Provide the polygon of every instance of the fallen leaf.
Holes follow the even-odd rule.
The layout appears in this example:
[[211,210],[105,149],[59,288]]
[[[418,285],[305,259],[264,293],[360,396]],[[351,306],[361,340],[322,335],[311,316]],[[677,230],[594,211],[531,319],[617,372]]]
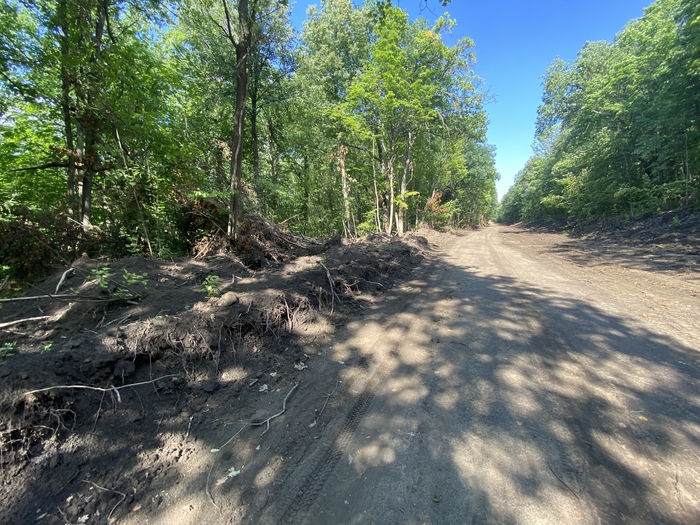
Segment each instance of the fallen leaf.
[[642,416],[638,416],[638,419],[642,421],[648,421],[648,419],[646,417]]
[[308,367],[305,363],[301,362],[299,362],[294,365],[295,370],[301,371],[307,369]]
[[315,419],[309,426],[309,428],[312,428],[316,426],[317,422]]
[[235,470],[235,468],[232,468],[227,475],[227,477],[232,478],[240,474],[240,470]]
[[267,392],[268,390],[268,386],[267,384],[263,384],[259,389],[259,392]]

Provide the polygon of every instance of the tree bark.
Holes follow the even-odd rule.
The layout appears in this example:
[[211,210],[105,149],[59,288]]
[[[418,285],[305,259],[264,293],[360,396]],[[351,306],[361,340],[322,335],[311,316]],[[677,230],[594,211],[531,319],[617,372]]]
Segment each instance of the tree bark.
[[348,238],[352,235],[350,233],[351,215],[349,197],[349,186],[345,163],[345,160],[348,148],[341,143],[338,150],[338,156],[339,168],[341,175],[341,181],[343,201],[344,211],[344,217],[343,222],[345,237]]
[[412,148],[415,138],[412,132],[408,131],[408,143],[406,157],[403,169],[401,181],[400,194],[402,202],[400,203],[397,215],[397,232],[399,236],[402,236],[405,231],[405,215],[407,207],[406,197],[408,180],[408,175],[411,164],[411,156]]
[[75,153],[75,148],[71,115],[71,102],[70,97],[71,83],[66,65],[70,55],[69,44],[69,29],[67,17],[67,0],[61,0],[58,5],[58,14],[60,19],[61,33],[60,39],[61,57],[61,77],[62,91],[61,102],[64,125],[67,155],[68,157],[66,201],[68,217],[75,219],[75,176],[76,172]]
[[[234,114],[234,127],[232,145],[232,153],[230,175],[230,188],[231,194],[228,227],[228,237],[235,239],[239,231],[242,212],[242,176],[243,148],[245,113],[248,93],[248,58],[252,37],[252,27],[248,0],[238,0],[238,16],[239,38],[236,43],[231,33],[231,40],[234,44],[236,55],[236,102]],[[223,0],[224,6],[228,13],[227,1]]]

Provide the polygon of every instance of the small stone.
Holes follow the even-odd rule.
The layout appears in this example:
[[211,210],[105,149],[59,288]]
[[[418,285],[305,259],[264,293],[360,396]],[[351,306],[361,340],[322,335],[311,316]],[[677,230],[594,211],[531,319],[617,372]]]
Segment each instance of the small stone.
[[440,502],[442,498],[438,495],[434,495],[433,498],[433,502],[438,503]]
[[238,296],[232,292],[228,291],[218,300],[218,306],[223,307],[228,307],[239,302]]

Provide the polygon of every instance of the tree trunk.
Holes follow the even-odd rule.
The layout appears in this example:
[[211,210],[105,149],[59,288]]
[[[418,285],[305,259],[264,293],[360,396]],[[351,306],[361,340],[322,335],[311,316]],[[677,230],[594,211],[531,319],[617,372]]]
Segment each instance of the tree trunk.
[[388,220],[386,223],[386,233],[391,234],[393,230],[394,210],[395,206],[394,169],[395,154],[394,153],[394,146],[392,142],[391,147],[391,151],[386,151],[386,146],[382,140],[381,142],[382,148],[384,151],[384,157],[385,165],[383,170],[387,179],[389,187],[389,199]]
[[60,17],[61,31],[60,43],[61,51],[61,75],[62,93],[61,102],[65,132],[66,148],[68,157],[66,201],[68,217],[75,220],[75,177],[76,173],[75,152],[75,148],[71,116],[71,102],[70,97],[71,83],[68,71],[66,65],[70,55],[69,44],[69,30],[68,25],[66,0],[61,0],[57,9]]
[[377,183],[376,170],[374,150],[376,141],[373,136],[372,143],[372,160],[373,178],[373,182],[375,198],[375,216],[376,222],[377,232],[380,232],[382,228],[380,210],[380,201]]
[[409,130],[408,137],[408,141],[407,152],[402,174],[401,182],[400,195],[401,200],[397,215],[397,231],[399,236],[402,236],[405,231],[405,217],[407,206],[406,198],[408,179],[408,175],[411,164],[411,156],[412,146],[414,142],[414,135]]
[[248,83],[249,79],[247,66],[252,34],[248,0],[239,0],[238,9],[239,41],[235,43],[236,61],[236,102],[234,116],[234,127],[232,145],[232,153],[230,175],[230,205],[228,225],[228,237],[235,239],[239,230],[242,211],[242,167],[245,112],[248,92]]
[[350,237],[350,230],[351,216],[349,198],[349,188],[347,174],[345,164],[345,160],[348,149],[347,147],[341,144],[338,150],[338,156],[339,168],[341,175],[341,181],[344,211],[344,216],[343,223],[345,236],[346,238]]

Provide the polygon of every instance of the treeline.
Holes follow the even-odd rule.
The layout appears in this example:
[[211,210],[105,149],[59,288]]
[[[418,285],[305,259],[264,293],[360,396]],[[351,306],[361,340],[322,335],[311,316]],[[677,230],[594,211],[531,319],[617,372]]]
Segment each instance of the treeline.
[[528,162],[503,200],[499,215],[503,222],[542,219],[566,219],[577,222],[586,222],[610,216],[634,216],[642,213],[696,206],[700,203],[700,5],[697,0],[658,0],[645,10],[643,18],[631,21],[617,36],[614,42],[588,42],[572,64],[557,58],[545,73],[543,103],[539,108],[533,157]]
[[383,0],[356,7],[351,0],[325,0],[311,10],[300,35],[289,24],[290,7],[282,0],[189,0],[167,3],[144,0],[5,0],[0,7],[0,250],[3,273],[14,272],[28,253],[79,252],[90,240],[92,248],[161,256],[187,252],[204,232],[219,231],[234,240],[246,213],[255,213],[305,235],[357,235],[377,231],[401,233],[418,224],[477,225],[488,219],[496,206],[494,154],[487,142],[483,95],[474,76],[472,42],[465,38],[451,45],[444,43],[455,23],[447,14],[431,25],[424,20],[410,20],[406,12]]

